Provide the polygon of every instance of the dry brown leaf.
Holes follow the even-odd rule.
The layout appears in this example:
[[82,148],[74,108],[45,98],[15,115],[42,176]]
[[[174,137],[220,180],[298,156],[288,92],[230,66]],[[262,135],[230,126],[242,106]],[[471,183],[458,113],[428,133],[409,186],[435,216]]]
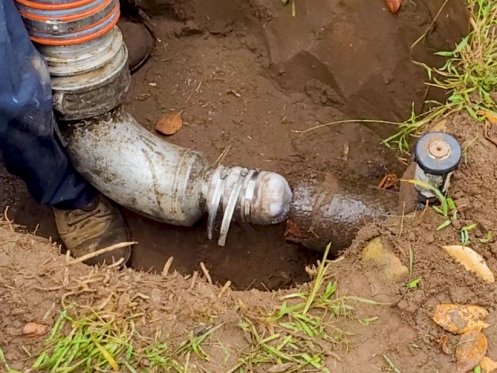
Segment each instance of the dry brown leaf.
[[458,262],[464,266],[468,271],[474,272],[485,281],[490,283],[494,283],[495,281],[494,275],[487,265],[485,261],[481,255],[477,253],[473,250],[471,248],[459,245],[453,245],[449,246],[443,246],[447,253],[451,256]]
[[167,135],[172,135],[178,132],[181,128],[183,124],[182,115],[181,117],[182,111],[178,112],[175,112],[163,115],[159,120],[156,125],[156,130],[161,133]]
[[25,324],[22,330],[22,334],[28,336],[39,336],[44,334],[48,332],[48,326],[42,324],[34,323],[36,322],[32,322]]
[[475,113],[478,115],[480,115],[485,116],[488,121],[493,124],[497,124],[497,115],[493,112],[485,110],[479,110]]
[[482,373],[491,373],[497,371],[497,362],[493,361],[493,360],[486,356],[484,357],[483,357],[479,364],[482,370]]
[[394,14],[396,14],[399,10],[401,6],[402,2],[402,0],[386,0],[386,4],[390,11]]
[[488,315],[488,311],[482,307],[470,305],[444,304],[439,304],[436,308],[435,312],[432,318],[435,322],[447,331],[457,334],[462,334],[472,330],[480,331],[490,325],[481,320]]
[[484,334],[479,331],[472,330],[462,335],[458,344],[455,354],[457,362],[456,361],[457,373],[466,373],[473,370],[478,365],[485,355],[487,350],[487,340]]

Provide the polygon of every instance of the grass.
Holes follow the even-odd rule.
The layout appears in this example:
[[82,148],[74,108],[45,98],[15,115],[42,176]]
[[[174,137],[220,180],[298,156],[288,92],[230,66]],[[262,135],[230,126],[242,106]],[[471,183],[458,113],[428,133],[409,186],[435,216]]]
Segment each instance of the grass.
[[350,344],[347,338],[350,334],[336,327],[336,321],[341,318],[355,319],[367,328],[379,317],[356,318],[352,302],[361,302],[373,305],[381,305],[375,301],[358,297],[337,296],[337,282],[330,280],[329,268],[337,262],[326,260],[331,246],[327,246],[323,259],[318,266],[315,278],[311,287],[282,297],[282,303],[277,310],[268,315],[256,316],[244,314],[240,325],[241,329],[251,337],[252,343],[251,348],[240,356],[238,364],[227,373],[237,372],[244,373],[260,371],[261,367],[267,371],[276,373],[281,372],[287,373],[312,371],[325,373],[330,371],[326,365],[327,358],[342,360],[335,351],[337,347],[348,349]]
[[461,242],[463,246],[467,246],[470,243],[469,232],[470,231],[476,227],[476,224],[474,223],[469,225],[468,225],[461,228],[460,232],[461,238]]
[[479,241],[482,243],[487,243],[491,241],[492,239],[492,232],[493,231],[489,230],[484,238],[480,238]]
[[387,145],[395,145],[403,152],[408,152],[410,137],[423,131],[428,125],[456,112],[466,112],[472,117],[477,120],[497,118],[497,105],[491,95],[497,88],[497,2],[493,0],[467,0],[470,16],[471,32],[451,51],[438,52],[437,55],[447,58],[444,66],[438,69],[419,62],[414,62],[427,70],[429,81],[428,85],[432,88],[439,89],[447,92],[448,97],[445,103],[428,101],[429,110],[417,116],[413,109],[410,118],[400,125],[399,131],[384,141]]
[[[167,372],[186,373],[190,354],[196,354],[200,359],[207,360],[208,356],[201,348],[201,343],[224,324],[209,328],[201,334],[197,335],[190,334],[178,347],[173,348],[158,335],[152,340],[145,338],[138,333],[135,327],[134,319],[144,314],[140,314],[124,317],[108,312],[97,312],[90,308],[72,305],[61,313],[46,341],[46,348],[38,356],[33,365],[33,369],[53,373],[108,371],[119,372],[123,366],[131,373]],[[8,373],[15,373],[6,366]],[[183,364],[178,361],[187,360]],[[146,366],[141,365],[146,360]]]
[[395,366],[391,360],[385,355],[383,355],[383,357],[387,363],[390,369],[396,373],[401,373],[401,371],[397,368]]
[[[436,230],[440,230],[452,224],[452,221],[457,219],[457,207],[452,198],[445,195],[437,188],[427,183],[416,180],[402,180],[430,190],[435,194],[441,206],[432,206],[433,209],[439,214],[443,216],[446,220],[438,226]],[[469,232],[475,228],[478,225],[474,223],[463,227],[460,230],[461,245],[467,246],[470,242]],[[492,238],[492,232],[488,230],[486,237],[479,240],[482,243],[488,243]],[[410,250],[410,273],[412,270],[412,258],[411,256],[412,250]]]
[[450,225],[452,221],[457,219],[457,208],[452,198],[447,196],[443,193],[437,188],[425,182],[420,181],[418,180],[410,179],[408,180],[402,180],[418,186],[422,188],[430,190],[435,195],[439,202],[441,206],[432,206],[433,209],[439,214],[445,218],[445,221],[438,226],[435,230],[440,230]]

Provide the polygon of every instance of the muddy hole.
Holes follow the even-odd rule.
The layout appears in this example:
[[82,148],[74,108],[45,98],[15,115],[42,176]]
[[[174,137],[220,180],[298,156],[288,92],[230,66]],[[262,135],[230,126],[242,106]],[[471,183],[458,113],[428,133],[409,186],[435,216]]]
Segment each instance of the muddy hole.
[[[423,40],[411,50],[411,46],[428,29],[444,0],[423,1],[419,0],[406,1],[397,17],[390,14],[382,1],[365,2],[361,0],[336,1],[296,0],[296,16],[279,1],[240,0],[224,2],[223,6],[212,0],[142,0],[138,3],[151,17],[158,40],[151,58],[133,77],[126,109],[143,125],[153,132],[157,120],[167,112],[183,110],[184,127],[167,141],[204,152],[212,162],[229,146],[224,163],[280,172],[293,184],[305,173],[332,173],[355,176],[374,186],[388,173],[402,174],[404,166],[398,161],[396,153],[381,145],[382,140],[396,130],[395,126],[355,122],[350,119],[379,119],[387,121],[402,121],[409,116],[413,102],[418,110],[425,98],[440,98],[440,92],[426,91],[424,70],[413,64],[412,59],[435,66],[441,63],[434,55],[435,51],[452,49],[468,29],[464,1],[449,2]],[[306,265],[313,263],[322,255],[284,241],[284,226],[258,227],[232,224],[226,247],[218,247],[216,241],[207,240],[205,220],[190,228],[169,226],[147,219],[129,211],[124,211],[133,239],[139,242],[134,251],[131,264],[136,269],[147,271],[161,270],[168,259],[174,257],[173,269],[185,274],[198,270],[200,261],[206,264],[214,281],[221,283],[231,280],[236,289],[276,289],[307,281]],[[2,165],[0,169],[0,209],[9,206],[8,217],[43,236],[59,240],[49,207],[39,206],[31,199],[22,182],[10,176]]]

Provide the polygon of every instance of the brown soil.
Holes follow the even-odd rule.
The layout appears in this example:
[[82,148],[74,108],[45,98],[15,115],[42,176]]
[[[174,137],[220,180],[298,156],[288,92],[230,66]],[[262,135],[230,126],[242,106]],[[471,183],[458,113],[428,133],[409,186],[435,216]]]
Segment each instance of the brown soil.
[[[262,2],[255,0],[228,1],[221,8],[217,1],[148,0],[139,3],[152,16],[158,43],[151,59],[133,77],[128,109],[141,123],[152,131],[157,120],[166,112],[183,110],[184,125],[181,131],[166,139],[176,144],[201,150],[213,161],[229,146],[225,164],[260,168],[280,172],[291,181],[297,179],[303,171],[317,172],[354,173],[375,185],[385,173],[403,172],[395,154],[380,145],[382,139],[395,128],[385,125],[366,125],[355,122],[324,127],[302,134],[298,132],[320,124],[352,118],[402,120],[408,116],[413,102],[419,106],[426,92],[423,82],[426,73],[410,62],[410,46],[428,27],[444,1],[406,1],[397,17],[390,14],[382,2],[330,1],[323,7],[321,0],[296,1],[296,17],[280,1]],[[231,228],[227,246],[222,248],[207,240],[204,221],[189,229],[162,225],[125,210],[134,240],[139,241],[132,259],[134,268],[148,270],[161,268],[170,256],[174,256],[174,268],[182,273],[191,273],[202,260],[213,272],[214,280],[223,283],[229,278],[237,288],[275,289],[306,281],[305,265],[314,262],[318,257],[297,246],[283,242],[283,227],[243,227],[235,225]],[[33,204],[23,185],[0,168],[1,185],[0,208],[10,207],[10,217],[43,236],[59,240],[49,209]],[[412,50],[413,58],[435,65],[434,51],[451,48],[464,34],[465,15],[463,0],[448,3],[425,40]],[[136,48],[135,34],[131,36],[130,48]]]
[[[399,16],[390,15],[381,1],[330,1],[324,5],[316,0],[296,1],[296,18],[280,2],[232,1],[221,7],[212,1],[149,1],[142,4],[151,13],[160,41],[150,61],[135,75],[127,109],[151,131],[160,116],[170,111],[184,110],[184,127],[166,140],[203,151],[213,162],[226,147],[232,147],[224,162],[278,171],[293,181],[304,171],[354,173],[375,184],[386,172],[403,172],[394,154],[379,145],[383,137],[394,129],[353,123],[323,127],[303,134],[296,132],[321,124],[348,118],[378,118],[397,121],[408,116],[412,102],[420,103],[424,99],[423,72],[409,63],[409,46],[423,33],[444,1],[405,1]],[[282,303],[280,296],[297,291],[293,289],[270,292],[229,290],[219,297],[220,287],[182,276],[199,269],[198,262],[204,262],[216,283],[233,282],[233,289],[286,287],[309,280],[304,265],[315,262],[318,256],[283,240],[284,227],[250,228],[233,225],[225,249],[207,241],[203,221],[191,229],[166,226],[125,211],[134,239],[139,242],[132,259],[135,269],[161,269],[168,257],[174,256],[173,273],[167,277],[131,270],[91,269],[83,265],[68,265],[57,249],[38,237],[16,233],[7,222],[0,225],[0,344],[13,368],[21,370],[32,366],[23,348],[32,353],[41,349],[42,338],[29,338],[19,335],[24,323],[34,321],[52,326],[60,310],[61,298],[94,307],[107,298],[120,313],[144,312],[136,326],[145,337],[153,337],[158,330],[167,333],[173,346],[185,339],[186,334],[210,323],[224,324],[203,347],[212,358],[208,363],[192,359],[191,371],[225,372],[237,364],[238,354],[250,344],[237,324],[248,313],[260,318]],[[388,369],[382,355],[388,356],[402,373],[454,372],[454,356],[442,354],[436,341],[444,332],[429,319],[438,303],[470,303],[486,307],[491,312],[486,321],[493,325],[485,331],[489,341],[489,357],[497,359],[495,285],[486,285],[449,258],[439,246],[459,243],[459,228],[477,222],[477,227],[470,232],[471,247],[484,256],[491,270],[497,273],[497,243],[477,240],[497,228],[496,189],[497,147],[481,135],[483,126],[461,115],[448,119],[448,129],[466,149],[464,162],[456,171],[450,193],[459,208],[458,220],[443,230],[435,231],[443,219],[430,209],[413,217],[395,217],[382,225],[368,225],[359,234],[341,262],[333,266],[332,278],[337,280],[340,295],[352,295],[394,304],[390,306],[353,305],[359,318],[379,316],[368,328],[355,320],[335,319],[332,325],[350,333],[348,349],[339,344],[331,347],[342,359],[327,357],[329,371],[363,373]],[[0,207],[10,206],[9,216],[32,232],[57,239],[49,208],[35,206],[22,185],[1,169],[0,174]],[[407,291],[404,283],[389,283],[374,266],[361,262],[361,251],[368,240],[379,235],[407,266],[409,249],[415,254],[410,279],[421,278],[418,288]],[[437,26],[415,50],[415,58],[435,63],[429,56],[435,50],[449,48],[463,35],[465,20],[461,2],[451,2],[437,21]],[[456,345],[458,338],[449,334],[449,345]],[[217,346],[220,339],[228,354]],[[267,366],[253,372],[267,371]]]

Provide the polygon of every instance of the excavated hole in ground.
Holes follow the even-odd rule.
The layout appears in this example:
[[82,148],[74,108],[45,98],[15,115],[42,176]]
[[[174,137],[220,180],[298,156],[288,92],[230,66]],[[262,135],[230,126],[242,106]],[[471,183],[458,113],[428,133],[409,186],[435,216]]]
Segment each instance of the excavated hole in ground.
[[[444,1],[408,1],[397,16],[390,14],[381,1],[365,2],[361,0],[296,2],[296,17],[277,0],[268,3],[255,0],[227,2],[222,8],[216,1],[145,0],[140,4],[150,14],[159,40],[151,58],[134,76],[127,107],[140,123],[152,131],[157,120],[167,112],[183,110],[184,127],[167,141],[204,152],[213,162],[226,147],[231,147],[224,164],[259,168],[279,172],[293,182],[307,173],[327,172],[358,175],[368,183],[377,184],[386,173],[401,174],[403,169],[395,154],[380,144],[396,128],[383,125],[365,125],[357,122],[323,127],[303,134],[297,132],[320,124],[352,118],[377,119],[400,121],[408,117],[412,102],[419,107],[426,95],[424,71],[411,63],[411,57],[434,66],[442,62],[433,56],[434,51],[451,49],[467,30],[464,0],[448,3],[423,42],[411,51],[411,45],[431,23]],[[160,271],[169,257],[174,256],[173,269],[185,274],[200,270],[199,263],[204,262],[215,282],[223,283],[230,279],[236,289],[276,289],[307,281],[305,266],[315,262],[321,255],[284,241],[284,226],[258,227],[232,225],[226,247],[218,247],[216,241],[207,241],[204,220],[191,228],[175,227],[152,221],[128,211],[124,211],[134,240],[139,242],[134,251],[131,264],[135,269]],[[50,209],[36,205],[22,183],[0,167],[0,209],[9,206],[9,218],[43,236],[59,240]]]

